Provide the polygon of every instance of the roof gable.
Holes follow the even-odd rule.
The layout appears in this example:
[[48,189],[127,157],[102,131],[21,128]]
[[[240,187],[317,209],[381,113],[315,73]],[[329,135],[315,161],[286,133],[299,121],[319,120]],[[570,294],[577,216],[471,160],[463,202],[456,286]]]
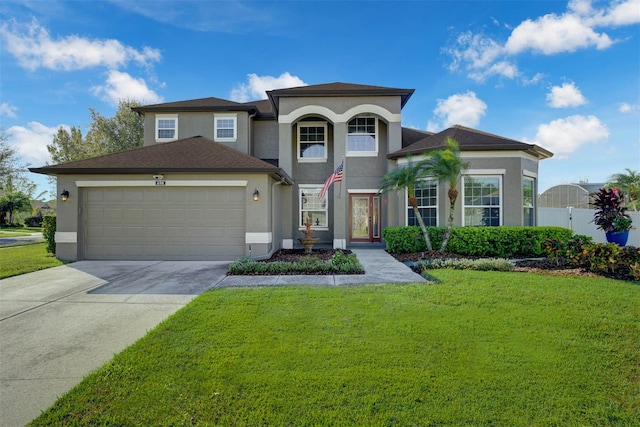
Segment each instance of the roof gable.
[[290,180],[280,168],[264,161],[203,137],[198,136],[190,138],[147,146],[131,150],[70,162],[37,168],[29,168],[31,172],[47,174],[106,174],[175,172],[248,173],[266,173]]
[[401,108],[405,105],[413,93],[415,89],[403,89],[378,86],[354,84],[338,82],[332,83],[303,86],[267,91],[267,95],[272,102],[277,113],[279,106],[279,99],[282,97],[326,97],[330,96],[347,97],[378,96],[401,96]]
[[541,159],[551,158],[554,154],[534,144],[529,144],[492,134],[469,128],[458,125],[455,125],[440,132],[426,137],[389,155],[388,158],[396,158],[408,155],[420,154],[435,150],[447,148],[446,140],[449,136],[458,142],[461,151],[502,151],[509,150],[524,151]]

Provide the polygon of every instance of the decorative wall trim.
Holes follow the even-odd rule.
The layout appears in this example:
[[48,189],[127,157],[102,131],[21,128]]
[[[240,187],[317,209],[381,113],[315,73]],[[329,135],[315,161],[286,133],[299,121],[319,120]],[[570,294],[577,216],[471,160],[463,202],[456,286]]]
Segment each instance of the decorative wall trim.
[[524,171],[523,169],[523,176],[526,176],[532,178],[537,178],[538,176],[539,175],[535,172],[531,171],[525,169]]
[[469,169],[464,172],[463,176],[476,175],[503,175],[506,173],[506,169]]
[[316,105],[307,105],[299,108],[286,115],[279,115],[278,120],[279,124],[289,124],[293,123],[300,118],[307,115],[318,115],[323,116],[333,123],[345,123],[349,120],[358,115],[365,114],[375,114],[383,118],[389,122],[401,122],[401,114],[395,114],[380,106],[371,104],[363,104],[351,108],[343,113],[336,113],[327,107]]
[[247,180],[163,180],[164,184],[160,185],[154,180],[105,180],[83,181],[76,181],[76,186],[79,187],[245,187],[249,184]]
[[77,243],[77,232],[55,232],[55,239],[56,243]]
[[334,239],[333,244],[333,248],[336,249],[346,249],[347,247],[346,243],[346,239]]
[[245,244],[267,244],[272,242],[273,237],[271,232],[245,232]]
[[282,248],[285,249],[293,249],[293,239],[283,239],[282,242]]
[[373,193],[377,194],[381,192],[380,191],[379,189],[349,189],[346,191],[350,194],[360,193],[365,194],[369,194]]

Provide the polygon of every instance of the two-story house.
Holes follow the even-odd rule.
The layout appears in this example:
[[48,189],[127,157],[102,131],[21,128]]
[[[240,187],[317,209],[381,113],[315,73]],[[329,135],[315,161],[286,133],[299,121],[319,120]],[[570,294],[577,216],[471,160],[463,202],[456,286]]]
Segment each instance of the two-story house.
[[[62,259],[234,260],[242,256],[267,257],[278,249],[298,247],[308,217],[319,243],[341,248],[381,242],[382,229],[387,226],[413,224],[415,220],[404,193],[379,194],[378,185],[383,174],[406,163],[409,154],[414,160],[444,146],[447,135],[457,139],[469,168],[461,179],[457,226],[535,225],[538,162],[553,154],[537,146],[458,126],[436,134],[402,127],[402,110],[414,90],[341,83],[333,83],[268,91],[268,100],[240,103],[214,97],[144,106],[135,109],[144,117],[144,146],[133,150],[30,170],[57,176],[58,191],[57,256]],[[446,225],[446,187],[427,179],[417,193],[424,219],[430,225]],[[333,184],[321,198],[324,181],[342,164],[342,181]]]

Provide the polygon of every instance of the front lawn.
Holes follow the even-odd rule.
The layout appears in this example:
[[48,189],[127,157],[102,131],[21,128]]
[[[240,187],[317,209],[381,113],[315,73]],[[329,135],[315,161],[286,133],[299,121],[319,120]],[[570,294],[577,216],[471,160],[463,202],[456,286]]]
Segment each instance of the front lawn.
[[0,248],[0,279],[61,265],[65,264],[52,255],[47,253],[46,247],[46,243],[38,243],[21,246],[9,247]]
[[346,426],[471,425],[519,426],[542,425],[640,425],[640,285],[601,278],[556,277],[519,273],[436,270],[432,272],[443,284],[432,286],[422,284],[339,287],[274,287],[216,289],[203,294],[87,378],[34,421],[32,425],[215,425],[230,426],[245,425]]

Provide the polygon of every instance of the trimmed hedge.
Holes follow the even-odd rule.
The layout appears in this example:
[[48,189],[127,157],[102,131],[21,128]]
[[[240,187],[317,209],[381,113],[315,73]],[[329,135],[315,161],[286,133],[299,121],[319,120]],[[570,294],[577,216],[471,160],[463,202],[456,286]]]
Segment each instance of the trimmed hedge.
[[[446,251],[468,256],[509,258],[518,257],[537,257],[544,256],[543,244],[547,239],[564,240],[571,238],[573,234],[570,229],[559,227],[526,227],[503,226],[499,227],[454,227]],[[383,228],[383,237],[386,242],[388,251],[392,253],[414,253],[426,251],[426,247],[420,227],[416,226],[402,226]],[[434,250],[439,250],[445,227],[427,227]]]
[[56,215],[44,215],[42,223],[42,230],[43,236],[47,244],[46,246],[47,252],[55,255],[56,251],[55,233],[56,231]]

